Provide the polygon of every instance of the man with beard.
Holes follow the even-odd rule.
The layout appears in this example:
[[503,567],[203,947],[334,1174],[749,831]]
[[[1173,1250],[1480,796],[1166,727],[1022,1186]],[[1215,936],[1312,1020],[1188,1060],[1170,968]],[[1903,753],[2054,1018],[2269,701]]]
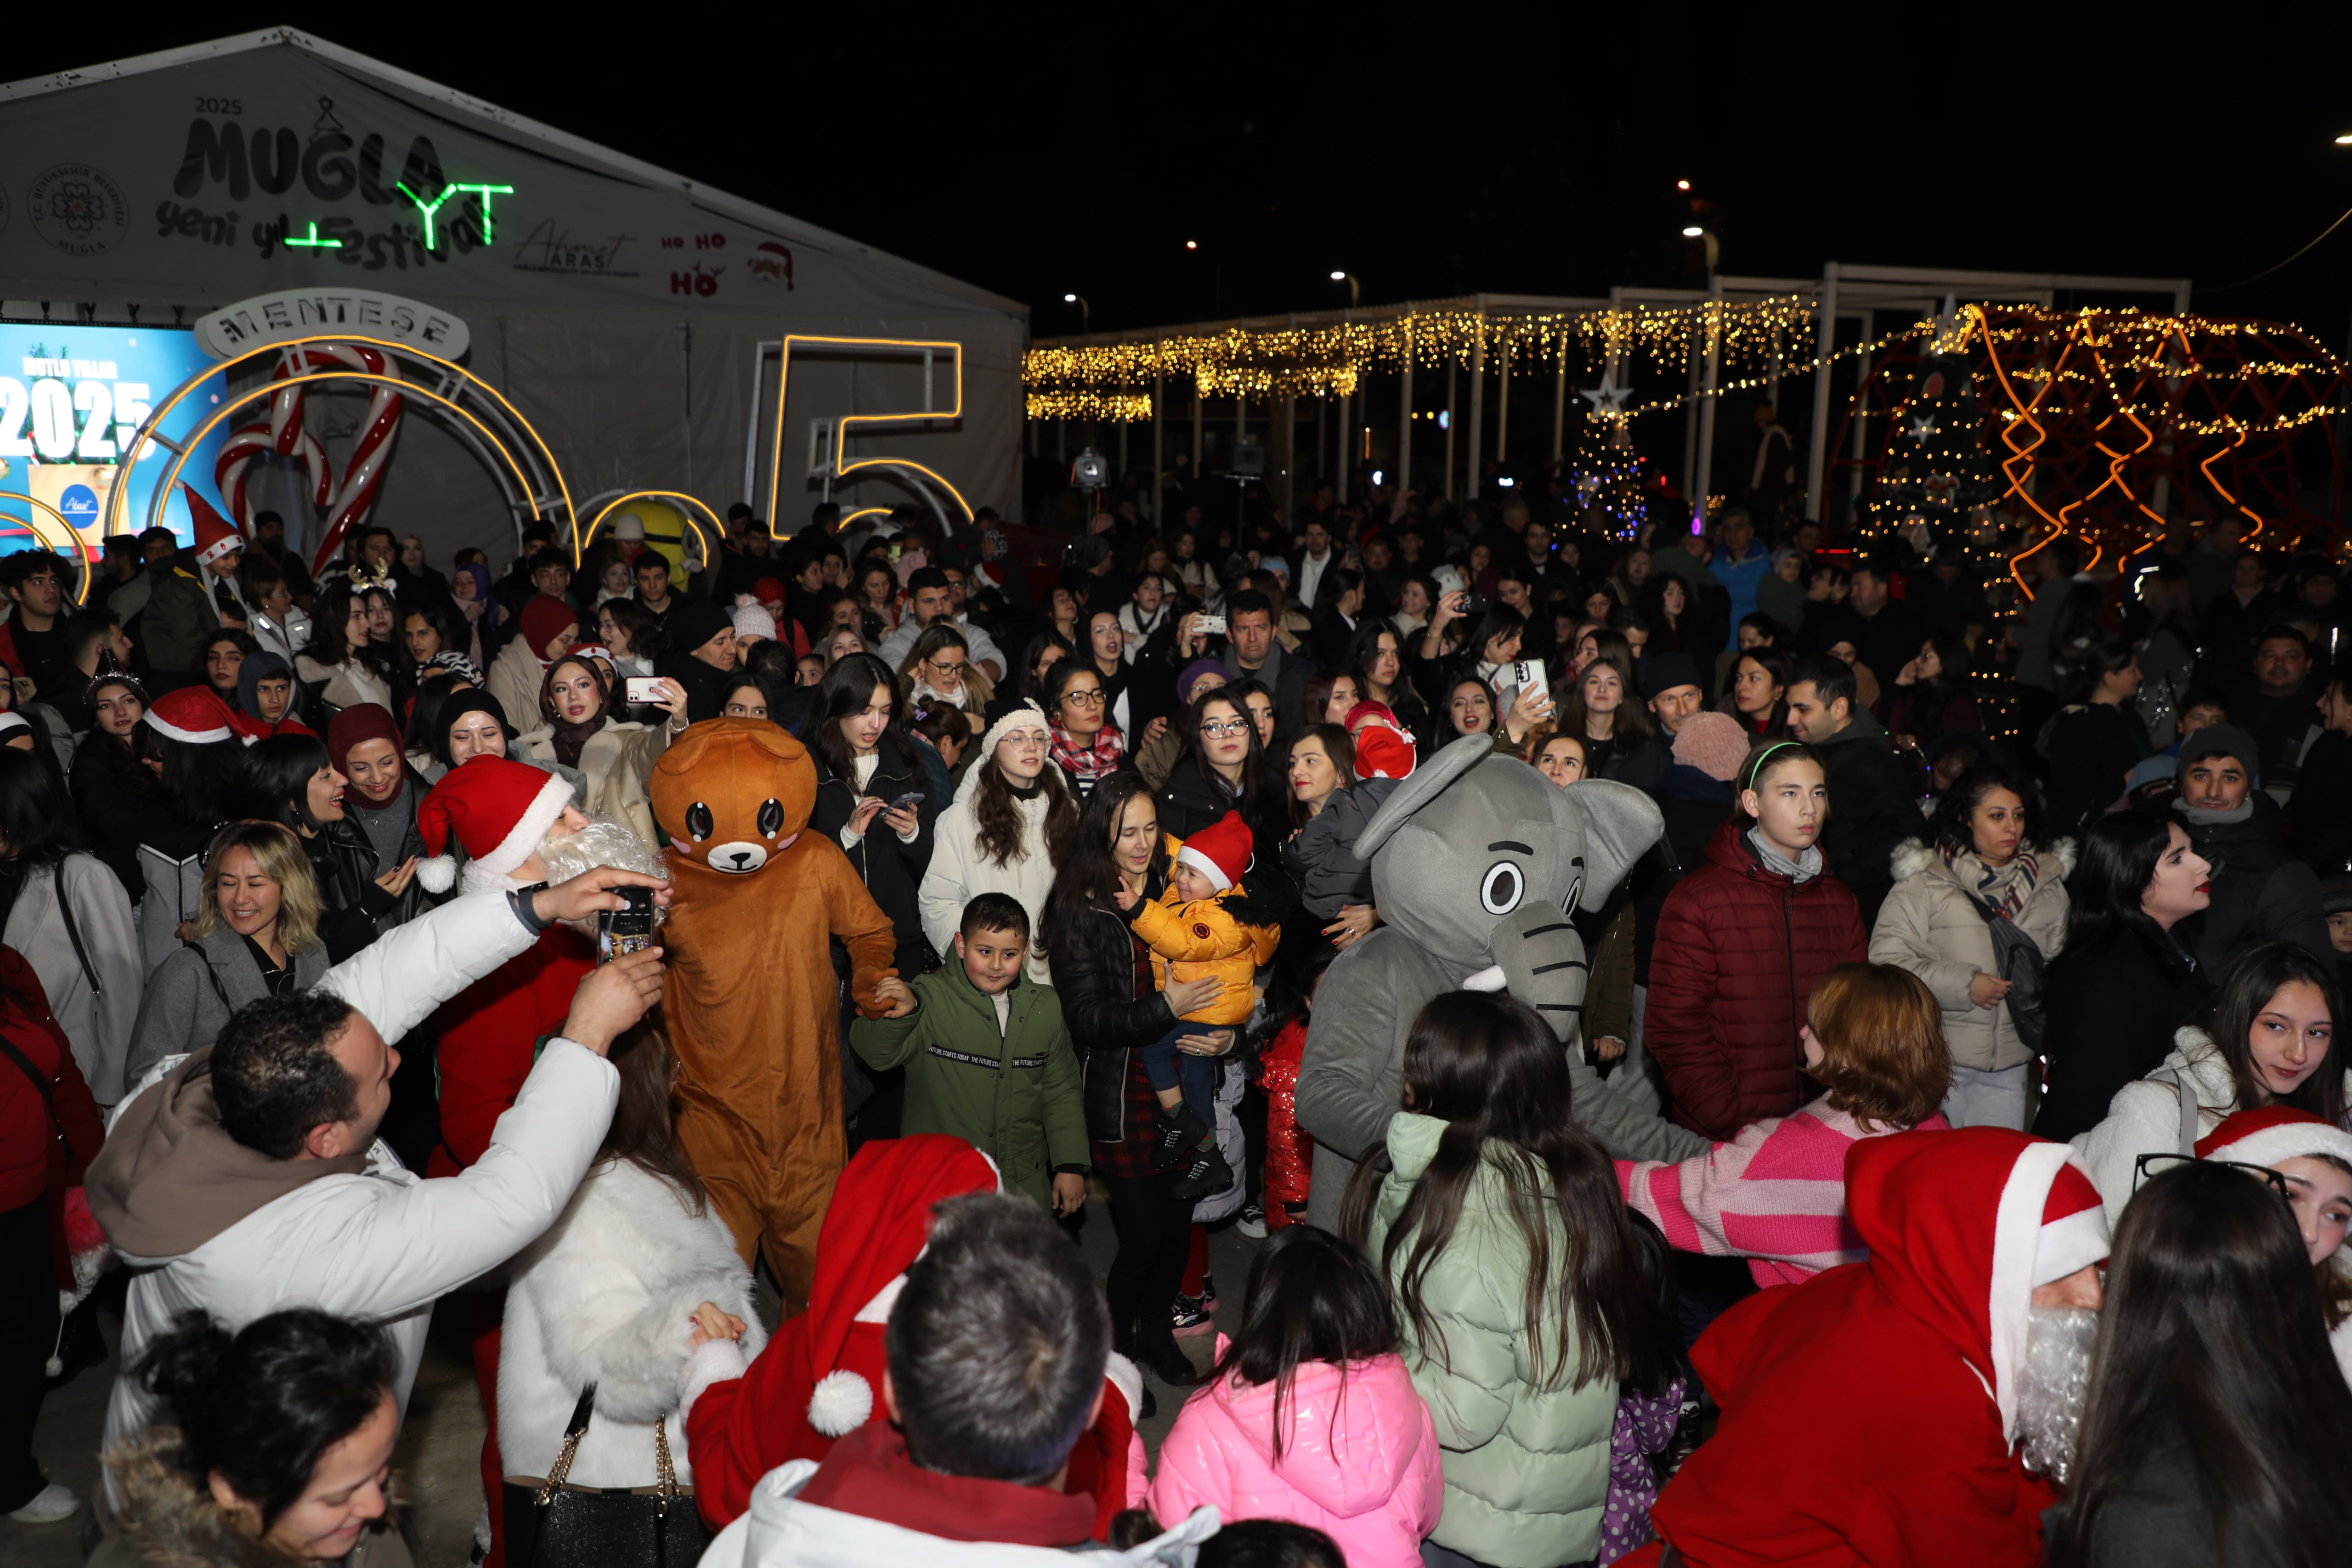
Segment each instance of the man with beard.
[[[2057,1494],[2040,1467],[2058,1467],[2069,1451],[2081,1386],[2063,1373],[2087,1355],[2103,1297],[2097,1266],[2108,1252],[2109,1230],[2095,1186],[2067,1147],[2000,1128],[1902,1133],[1856,1145],[1846,1163],[1847,1210],[1870,1258],[1749,1298],[1718,1318],[1693,1348],[1692,1362],[1724,1411],[1719,1429],[1668,1484],[1652,1514],[1661,1535],[1691,1568],[1787,1563],[2039,1564],[2042,1514]],[[1623,1560],[1638,1565],[1661,1562],[1655,1545]]]
[[[563,779],[502,757],[483,754],[453,770],[425,796],[418,811],[417,826],[431,858],[419,862],[417,877],[429,890],[445,891],[459,879],[454,849],[463,851],[463,890],[516,889],[562,880],[595,865],[665,876],[659,855],[618,821],[593,820],[572,805],[573,786]],[[561,1028],[579,984],[597,967],[598,947],[594,935],[559,922],[545,927],[531,950],[467,987],[437,1014],[440,1138],[426,1163],[429,1176],[454,1176],[482,1157],[502,1116],[513,1107],[546,1037]],[[472,1296],[473,1360],[488,1426],[480,1460],[491,1533],[486,1568],[503,1564],[502,1465],[497,1444],[496,1394],[504,1292],[485,1290]]]

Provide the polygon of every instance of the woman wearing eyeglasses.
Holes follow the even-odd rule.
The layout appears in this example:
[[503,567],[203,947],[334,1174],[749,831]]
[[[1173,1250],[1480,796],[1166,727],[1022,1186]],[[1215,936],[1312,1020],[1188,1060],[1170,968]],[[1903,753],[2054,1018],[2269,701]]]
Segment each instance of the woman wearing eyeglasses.
[[1051,667],[1045,678],[1045,707],[1049,726],[1051,760],[1062,770],[1081,799],[1089,795],[1097,783],[1118,770],[1125,755],[1125,740],[1119,725],[1108,715],[1108,697],[1097,672],[1083,661],[1063,660]]
[[906,717],[942,703],[978,714],[985,710],[995,691],[983,669],[971,660],[968,642],[955,627],[943,619],[922,631],[898,670],[907,695],[904,710]]
[[2160,1067],[2114,1094],[2107,1116],[2077,1142],[2114,1222],[2132,1195],[2139,1157],[2151,1152],[2194,1153],[2193,1145],[2236,1110],[2281,1106],[2309,1112],[2340,1127],[2352,1099],[2352,1077],[2332,1055],[2333,1033],[2342,1005],[2333,970],[2294,944],[2275,942],[2258,945],[2233,965],[2195,1026],[2182,1028]]

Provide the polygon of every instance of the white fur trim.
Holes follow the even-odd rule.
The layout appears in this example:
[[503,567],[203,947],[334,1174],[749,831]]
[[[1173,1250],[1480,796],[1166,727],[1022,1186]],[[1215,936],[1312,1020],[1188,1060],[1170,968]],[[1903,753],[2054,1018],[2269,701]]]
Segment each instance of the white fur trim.
[[234,531],[226,532],[210,545],[196,553],[195,558],[198,564],[206,564],[231,551],[242,551],[247,548],[247,542],[241,534]]
[[1208,879],[1220,893],[1231,889],[1232,882],[1213,860],[1204,853],[1188,845],[1179,850],[1177,859],[1180,864],[1189,866]]
[[1894,881],[1903,881],[1921,873],[1940,858],[1935,849],[1924,842],[1915,839],[1907,839],[1898,844],[1890,856],[1890,868]]
[[469,860],[468,871],[478,868],[485,875],[505,876],[515,871],[522,862],[536,854],[566,807],[572,803],[574,786],[559,776],[551,774],[506,837],[493,851]]
[[874,1324],[887,1324],[890,1312],[906,1284],[906,1276],[902,1272],[882,1287],[855,1315],[853,1321]]
[[2016,1418],[2016,1373],[2022,1358],[2030,1315],[2032,1274],[2042,1230],[2042,1215],[2059,1169],[2074,1160],[2070,1144],[2037,1142],[2021,1149],[2004,1184],[1997,1210],[1988,1307],[1993,1387],[2005,1442],[2014,1440]]
[[2096,1205],[2041,1226],[2031,1281],[2036,1287],[2058,1280],[2108,1256],[2112,1241],[2103,1205]]
[[2216,1148],[2210,1157],[2273,1167],[2284,1159],[2309,1156],[2330,1156],[2352,1164],[2352,1133],[2336,1127],[2308,1122],[2294,1122],[2263,1129]]
[[1114,1386],[1126,1400],[1130,1426],[1139,1422],[1144,1390],[1140,1371],[1131,1359],[1113,1350],[1108,1355],[1105,1370],[1105,1379]]
[[680,1367],[677,1378],[679,1403],[677,1426],[681,1435],[693,1405],[704,1392],[719,1383],[743,1378],[749,1371],[749,1363],[738,1342],[726,1340],[710,1340],[694,1349]]
[[871,1418],[876,1405],[873,1387],[860,1373],[837,1368],[817,1381],[809,1400],[806,1414],[812,1428],[828,1437],[839,1437],[864,1426]]
[[456,881],[457,865],[453,858],[445,855],[419,860],[416,869],[416,878],[427,891],[437,895],[447,892]]

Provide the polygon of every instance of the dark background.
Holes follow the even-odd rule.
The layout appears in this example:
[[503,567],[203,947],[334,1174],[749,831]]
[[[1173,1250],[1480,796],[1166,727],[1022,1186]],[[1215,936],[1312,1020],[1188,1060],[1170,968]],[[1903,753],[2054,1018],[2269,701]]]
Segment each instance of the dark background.
[[1818,277],[1822,261],[2192,277],[2200,310],[2290,318],[2341,347],[2352,312],[2352,223],[2289,268],[2242,289],[2223,289],[2281,260],[2352,206],[2352,13],[2343,6],[2141,8],[2011,5],[1895,9],[1361,4],[1244,7],[919,7],[678,1],[655,7],[543,7],[483,23],[480,10],[427,7],[189,9],[106,31],[68,7],[14,17],[3,75],[11,80],[283,23],[1027,302],[1039,337],[1078,330],[1066,290],[1087,296],[1097,330],[1345,305],[1333,268],[1354,272],[1367,304],[1477,291],[1604,295],[1610,284],[1705,284],[1681,178],[1691,179],[1727,274]]

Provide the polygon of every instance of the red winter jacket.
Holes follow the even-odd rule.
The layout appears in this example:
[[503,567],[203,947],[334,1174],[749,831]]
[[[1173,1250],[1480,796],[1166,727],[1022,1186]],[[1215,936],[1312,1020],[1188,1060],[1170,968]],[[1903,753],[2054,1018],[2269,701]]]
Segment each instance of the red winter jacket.
[[1792,1113],[1804,1100],[1799,1036],[1813,988],[1834,964],[1865,962],[1868,945],[1853,893],[1827,871],[1801,883],[1767,869],[1746,837],[1746,824],[1726,822],[1708,845],[1706,861],[1675,886],[1660,913],[1647,996],[1644,1038],[1673,1091],[1675,1121],[1716,1141],[1729,1140],[1746,1123]]
[[[0,1213],[18,1209],[47,1198],[53,1253],[60,1285],[70,1285],[73,1277],[63,1255],[62,1215],[67,1187],[81,1184],[87,1166],[103,1142],[104,1131],[98,1109],[37,975],[14,948],[0,947],[0,1034],[51,1085],[49,1100],[15,1062],[0,1052]],[[59,1123],[68,1136],[62,1171],[53,1165],[53,1146]]]

